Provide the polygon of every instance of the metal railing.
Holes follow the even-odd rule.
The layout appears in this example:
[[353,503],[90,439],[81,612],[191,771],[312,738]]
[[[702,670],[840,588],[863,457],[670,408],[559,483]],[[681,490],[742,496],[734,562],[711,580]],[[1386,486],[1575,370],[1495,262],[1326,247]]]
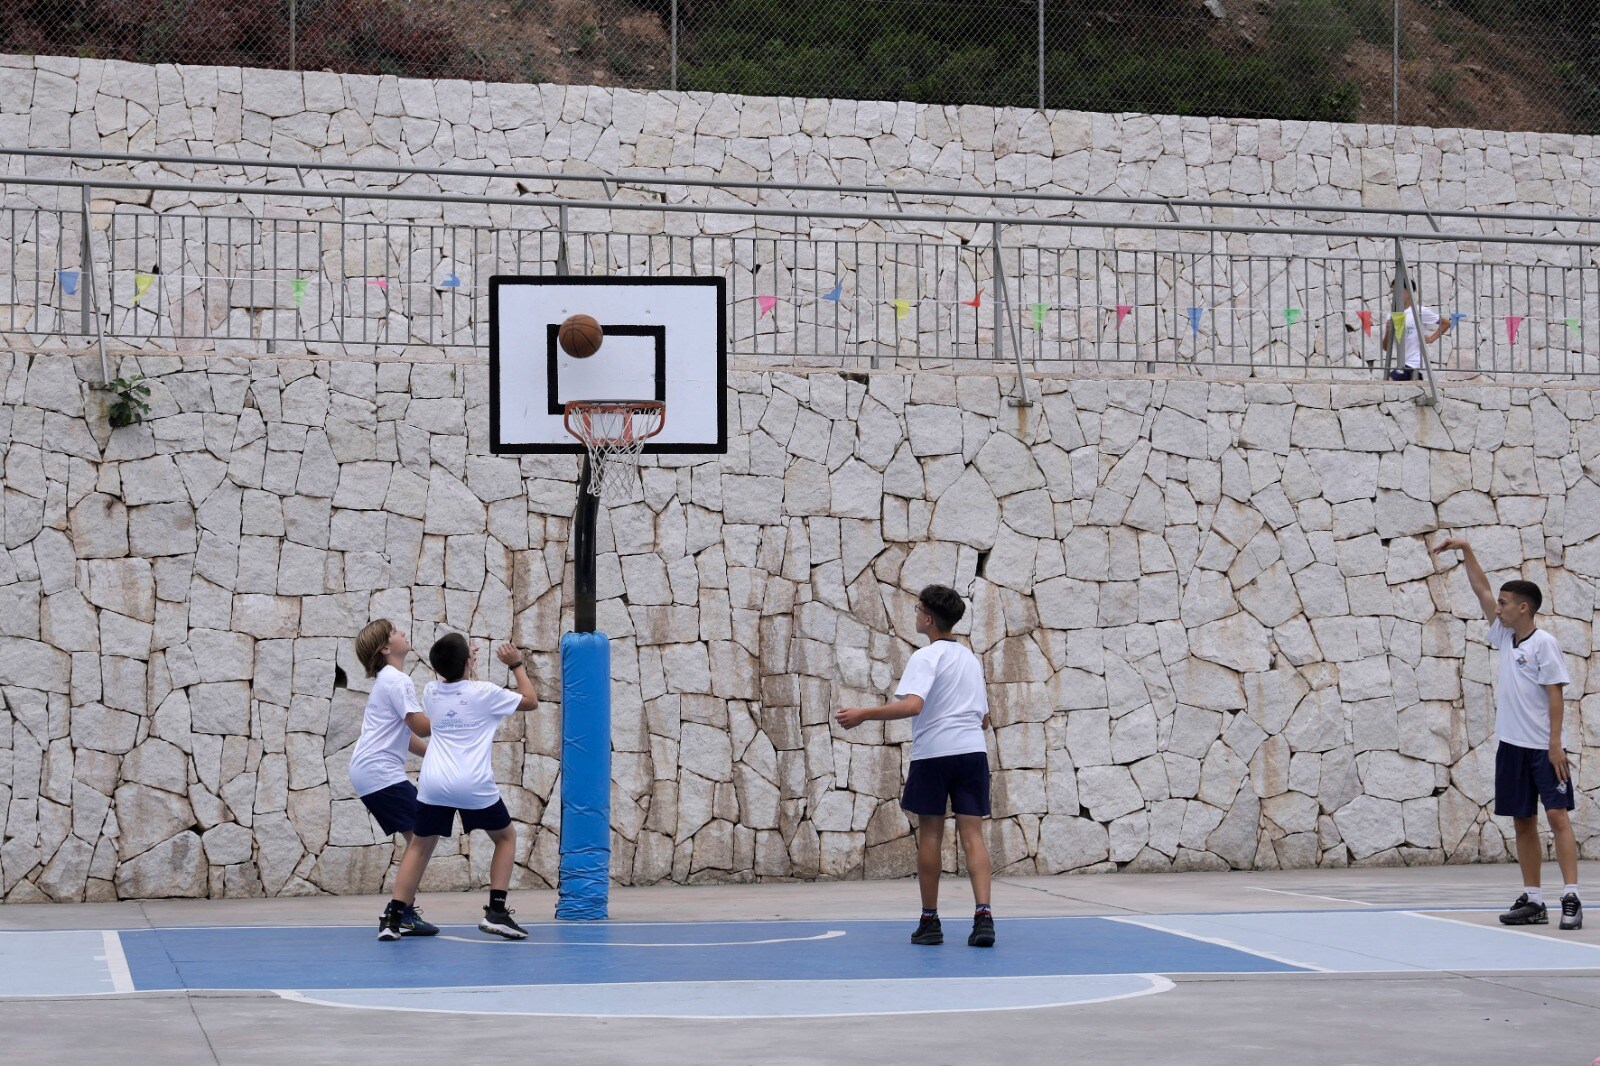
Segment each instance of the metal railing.
[[[404,192],[390,188],[307,188],[302,173],[293,185],[64,176],[10,176],[0,181],[0,327],[13,345],[36,347],[110,343],[145,350],[338,354],[352,349],[474,359],[487,344],[487,280],[495,274],[717,274],[728,278],[731,356],[761,365],[926,366],[1003,359],[1027,373],[1163,366],[1228,375],[1303,373],[1373,377],[1387,362],[1379,340],[1393,303],[1396,250],[1402,250],[1423,299],[1456,322],[1428,361],[1439,372],[1566,377],[1600,375],[1600,237],[1434,230],[1365,228],[1299,219],[1253,224],[1053,215],[1062,205],[1039,200],[1033,215],[897,207],[889,196],[882,211],[771,206],[714,195],[619,201],[527,193],[506,196]],[[1498,216],[1479,214],[1480,230]]]
[[581,5],[556,5],[544,0],[262,0],[242,7],[230,0],[172,0],[134,5],[123,0],[61,0],[15,5],[0,17],[0,49],[28,54],[499,81],[568,83],[774,95],[1092,110],[1535,129],[1580,133],[1600,130],[1600,28],[1590,0],[1279,0],[1269,5],[1223,0],[816,0],[801,4],[759,0],[597,0]]

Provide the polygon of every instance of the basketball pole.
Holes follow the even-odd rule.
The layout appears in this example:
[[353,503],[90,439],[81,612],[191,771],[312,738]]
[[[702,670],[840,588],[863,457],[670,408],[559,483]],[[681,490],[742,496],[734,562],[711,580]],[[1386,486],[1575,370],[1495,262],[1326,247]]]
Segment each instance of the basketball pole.
[[566,920],[605,920],[608,916],[610,852],[611,709],[609,639],[596,630],[596,528],[599,498],[589,491],[594,474],[589,456],[584,456],[573,529],[574,559],[574,631],[564,634],[561,643],[562,687],[562,724],[560,861],[556,918]]

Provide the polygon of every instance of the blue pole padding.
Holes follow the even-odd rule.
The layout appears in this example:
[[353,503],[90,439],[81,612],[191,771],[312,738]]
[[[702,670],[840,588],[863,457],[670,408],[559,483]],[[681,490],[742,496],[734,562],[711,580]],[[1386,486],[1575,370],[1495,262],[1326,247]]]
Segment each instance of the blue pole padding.
[[600,632],[564,633],[561,643],[562,689],[561,831],[557,918],[565,920],[605,920],[608,916],[610,841],[611,718],[609,639]]

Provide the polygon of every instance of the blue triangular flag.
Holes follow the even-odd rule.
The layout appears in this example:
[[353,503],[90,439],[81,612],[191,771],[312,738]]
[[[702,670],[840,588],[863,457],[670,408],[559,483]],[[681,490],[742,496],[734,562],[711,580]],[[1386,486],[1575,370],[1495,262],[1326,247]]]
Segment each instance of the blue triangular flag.
[[842,294],[842,283],[836,283],[835,287],[828,293],[823,296],[822,299],[833,302],[840,302]]
[[76,295],[80,278],[80,270],[60,270],[58,272],[63,292],[69,296]]
[[1465,313],[1455,312],[1457,313],[1451,313],[1448,317],[1452,328],[1463,318],[1468,317]]
[[443,287],[459,287],[461,283],[457,274],[453,272],[446,280],[441,283]]
[[1190,307],[1186,308],[1192,331],[1197,336],[1200,324],[1204,311],[1202,307]]

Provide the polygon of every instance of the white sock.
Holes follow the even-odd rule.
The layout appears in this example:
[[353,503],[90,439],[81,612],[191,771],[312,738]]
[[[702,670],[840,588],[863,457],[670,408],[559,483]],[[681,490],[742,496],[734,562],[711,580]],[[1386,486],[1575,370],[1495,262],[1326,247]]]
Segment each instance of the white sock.
[[1524,892],[1527,896],[1530,903],[1536,904],[1540,904],[1544,903],[1542,887],[1530,886],[1524,886]]
[[1569,884],[1564,886],[1563,895],[1571,895],[1578,898],[1578,886],[1575,884]]

